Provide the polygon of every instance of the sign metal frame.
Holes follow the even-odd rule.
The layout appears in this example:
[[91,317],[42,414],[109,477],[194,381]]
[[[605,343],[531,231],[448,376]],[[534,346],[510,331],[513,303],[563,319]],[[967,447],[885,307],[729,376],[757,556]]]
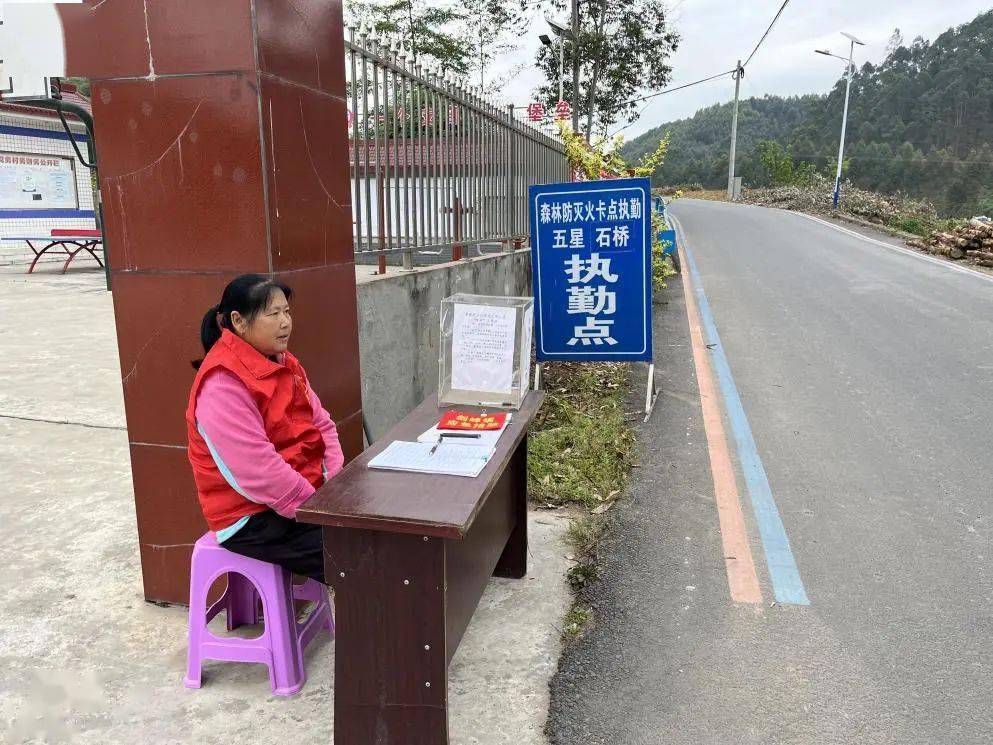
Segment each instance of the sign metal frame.
[[[531,229],[532,271],[535,301],[535,334],[537,358],[534,387],[540,390],[543,361],[611,361],[648,363],[648,375],[645,404],[645,421],[649,418],[658,394],[654,373],[652,318],[652,202],[650,182],[646,177],[529,186],[529,209]],[[596,280],[598,268],[605,283],[595,286],[600,296],[610,294],[610,310],[580,311],[572,309],[572,291],[584,290],[589,295],[589,276]],[[563,215],[569,203],[586,205],[586,217],[593,215],[589,205],[598,205],[597,214],[591,219],[549,221],[549,205],[557,204]],[[625,200],[633,211],[635,200],[639,207],[634,217],[622,210],[619,217],[604,212],[605,204],[615,205]],[[592,312],[586,320],[586,327],[598,326],[599,338],[580,333],[590,330],[574,325],[577,319],[571,314]],[[623,243],[599,243],[604,230],[619,228],[623,231]],[[574,245],[563,245],[562,234],[565,229],[577,238]],[[575,266],[583,265],[587,278],[580,280]],[[575,329],[567,339],[569,325]]]

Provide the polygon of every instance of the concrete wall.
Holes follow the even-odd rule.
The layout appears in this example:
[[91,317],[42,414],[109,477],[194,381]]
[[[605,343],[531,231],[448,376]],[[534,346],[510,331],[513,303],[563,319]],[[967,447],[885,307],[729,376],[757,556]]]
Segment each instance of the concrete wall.
[[529,249],[516,252],[478,258],[405,272],[394,271],[382,276],[371,276],[368,267],[357,272],[357,295],[363,412],[374,441],[437,389],[438,382],[440,305],[443,298],[459,292],[488,295],[531,296],[531,270]]

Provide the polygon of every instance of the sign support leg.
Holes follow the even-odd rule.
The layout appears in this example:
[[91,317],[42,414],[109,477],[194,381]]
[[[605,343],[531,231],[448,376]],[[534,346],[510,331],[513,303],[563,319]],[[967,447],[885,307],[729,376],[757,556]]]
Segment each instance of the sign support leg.
[[535,364],[534,387],[533,385],[534,390],[541,390],[541,382],[542,365],[539,361]]
[[649,363],[646,396],[645,413],[644,422],[647,423],[651,415],[658,396],[658,391],[655,380],[655,367],[654,362]]

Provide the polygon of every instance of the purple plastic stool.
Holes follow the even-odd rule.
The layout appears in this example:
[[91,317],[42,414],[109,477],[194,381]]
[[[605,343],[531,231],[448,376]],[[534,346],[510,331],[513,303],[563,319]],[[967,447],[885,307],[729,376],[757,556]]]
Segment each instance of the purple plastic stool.
[[[184,681],[186,688],[200,688],[202,661],[206,659],[262,663],[268,665],[271,688],[274,694],[285,696],[297,693],[306,681],[303,657],[304,649],[320,630],[327,629],[334,635],[334,622],[325,587],[311,578],[302,585],[292,586],[292,575],[276,565],[239,555],[225,549],[217,543],[213,533],[207,533],[196,542],[192,556],[189,621],[188,669]],[[258,624],[260,600],[264,617],[264,633],[253,639],[215,636],[206,626],[221,610],[225,610],[228,630],[232,630],[243,624]],[[223,574],[227,574],[228,585],[224,595],[210,607],[206,607],[207,596],[212,583]],[[297,623],[293,599],[313,601],[317,604],[304,622]]]

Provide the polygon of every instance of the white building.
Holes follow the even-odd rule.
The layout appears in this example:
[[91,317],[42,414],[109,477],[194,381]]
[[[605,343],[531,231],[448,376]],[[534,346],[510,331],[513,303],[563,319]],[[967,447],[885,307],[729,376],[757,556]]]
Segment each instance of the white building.
[[[54,111],[0,101],[0,237],[48,235],[52,229],[92,229],[96,227],[94,207],[94,188],[90,169],[80,163],[62,123]],[[83,156],[87,155],[87,134],[84,125],[75,117],[67,115],[70,128]],[[90,109],[89,100],[75,92],[64,90],[63,99]],[[9,242],[2,242],[0,249],[5,256],[24,253],[28,248]]]

